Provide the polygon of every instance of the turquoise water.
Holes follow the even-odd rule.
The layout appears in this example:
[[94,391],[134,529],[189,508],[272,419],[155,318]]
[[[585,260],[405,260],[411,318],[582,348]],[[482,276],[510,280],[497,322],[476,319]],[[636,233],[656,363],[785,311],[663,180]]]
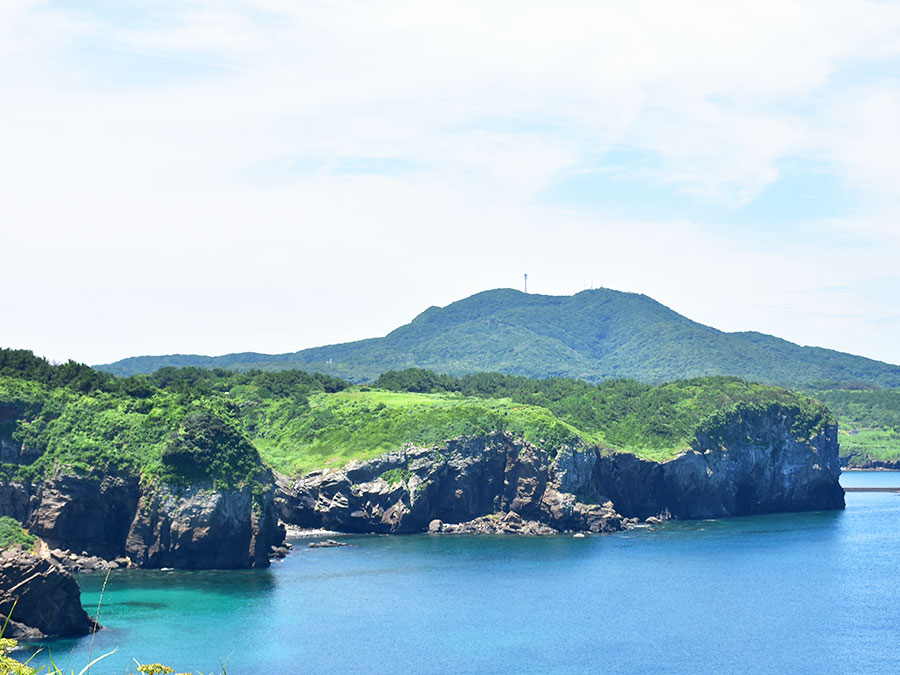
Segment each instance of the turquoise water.
[[[346,537],[356,547],[299,550],[269,570],[229,572],[124,572],[111,574],[100,617],[107,628],[96,635],[94,655],[119,647],[117,653],[93,669],[94,674],[133,671],[132,657],[205,673],[220,671],[219,661],[228,658],[228,673],[731,673],[879,673],[900,671],[900,495],[885,493],[847,493],[847,510],[668,524],[660,528],[579,539],[566,536],[541,538],[440,536]],[[71,657],[77,672],[87,660],[89,639],[48,643],[59,662]],[[102,576],[82,576],[84,603],[96,608]],[[845,483],[867,479],[856,472]]]

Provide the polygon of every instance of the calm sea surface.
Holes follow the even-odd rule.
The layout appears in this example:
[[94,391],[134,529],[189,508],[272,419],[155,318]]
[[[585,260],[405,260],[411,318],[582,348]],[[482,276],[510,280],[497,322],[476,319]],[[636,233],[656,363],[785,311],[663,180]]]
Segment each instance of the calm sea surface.
[[[674,523],[656,529],[577,539],[567,536],[540,538],[439,536],[347,537],[353,548],[308,549],[299,541],[296,552],[268,570],[227,572],[134,571],[111,574],[99,618],[107,628],[95,635],[94,656],[118,647],[118,652],[91,670],[96,674],[133,672],[135,662],[161,661],[184,671],[221,672],[220,659],[230,674],[253,673],[877,673],[900,672],[900,494],[848,492],[846,511]],[[47,642],[57,662],[79,669],[86,664],[90,639]],[[856,472],[844,474],[843,485],[900,485],[900,473]],[[103,576],[81,576],[84,605],[95,612]]]

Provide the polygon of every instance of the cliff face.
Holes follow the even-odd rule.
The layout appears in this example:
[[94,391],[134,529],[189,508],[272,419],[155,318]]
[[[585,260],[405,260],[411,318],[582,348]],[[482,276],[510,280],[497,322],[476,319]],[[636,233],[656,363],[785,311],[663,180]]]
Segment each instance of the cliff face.
[[64,475],[40,485],[35,494],[35,505],[26,522],[28,530],[55,547],[79,552],[86,551],[90,554],[106,558],[113,558],[121,555],[134,515],[141,492],[137,478],[106,476],[102,478]]
[[0,515],[11,515],[25,523],[28,530],[42,539],[51,547],[110,559],[128,556],[135,565],[148,568],[171,567],[190,569],[213,568],[225,569],[268,566],[270,548],[282,545],[284,537],[274,506],[274,493],[271,487],[254,496],[248,487],[228,492],[199,487],[177,488],[169,486],[142,487],[135,478],[114,476],[103,477],[64,475],[34,487],[15,484],[0,485]]
[[141,499],[125,544],[125,552],[138,566],[152,568],[170,567],[188,569],[208,568],[223,569],[269,566],[269,549],[284,542],[284,530],[279,524],[274,507],[273,494],[270,489],[256,503],[249,488],[230,492],[191,488],[178,492],[166,487]]
[[432,521],[463,523],[487,515],[515,513],[524,520],[548,524],[557,529],[611,531],[621,528],[621,518],[603,498],[594,503],[583,503],[570,494],[561,494],[552,471],[549,454],[503,433],[485,437],[453,440],[436,448],[412,448],[363,463],[352,463],[340,471],[316,471],[295,482],[280,478],[276,504],[283,521],[307,527],[319,527],[349,532],[407,533],[424,531]]
[[783,412],[773,411],[769,413],[734,417],[723,432],[717,435],[699,434],[688,451],[668,462],[658,463],[639,459],[629,454],[603,455],[596,452],[561,454],[556,463],[562,488],[576,493],[601,494],[610,498],[622,514],[644,518],[666,512],[677,518],[714,518],[766,513],[844,508],[844,493],[839,484],[840,468],[836,425],[829,425],[811,438],[797,438],[793,430],[794,418]]
[[670,461],[659,463],[597,448],[564,449],[554,457],[542,449],[506,434],[455,439],[431,448],[410,448],[338,470],[315,471],[295,481],[277,475],[276,484],[253,496],[248,488],[230,491],[193,487],[141,486],[135,478],[61,476],[36,486],[0,484],[0,514],[16,517],[51,546],[111,559],[126,556],[141,567],[238,568],[267,566],[270,551],[283,543],[284,531],[277,519],[296,525],[352,532],[407,533],[427,531],[610,531],[622,528],[625,520],[667,514],[677,518],[713,518],[775,512],[844,508],[836,427],[831,425],[808,431],[792,410],[776,406],[766,411],[734,413],[713,429],[697,434],[689,449]]
[[9,621],[3,637],[19,639],[36,639],[59,636],[78,636],[88,634],[95,624],[82,607],[79,586],[71,574],[53,561],[19,550],[4,551],[0,560],[0,621]]
[[828,426],[809,438],[798,438],[791,412],[777,409],[768,412],[736,415],[714,434],[698,434],[691,448],[672,460],[658,464],[625,453],[611,454],[596,448],[563,451],[554,458],[542,450],[504,434],[452,441],[434,448],[405,450],[363,463],[354,463],[339,471],[318,471],[292,482],[280,476],[276,503],[280,515],[287,523],[350,532],[423,532],[433,520],[457,524],[493,514],[511,514],[561,530],[608,531],[622,527],[622,517],[642,519],[664,513],[677,518],[712,518],[775,512],[843,508],[836,426]]

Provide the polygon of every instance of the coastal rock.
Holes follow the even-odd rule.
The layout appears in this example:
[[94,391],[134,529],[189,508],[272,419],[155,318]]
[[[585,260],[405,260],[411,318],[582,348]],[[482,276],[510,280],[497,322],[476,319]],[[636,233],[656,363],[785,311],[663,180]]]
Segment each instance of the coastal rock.
[[515,511],[505,513],[493,514],[477,518],[466,522],[455,524],[442,523],[441,528],[437,532],[452,534],[509,534],[533,536],[558,534],[558,530],[540,522],[522,519]]
[[320,548],[343,547],[350,546],[350,544],[343,542],[337,541],[333,539],[327,539],[323,541],[310,542],[307,546],[309,548]]
[[5,482],[0,484],[0,515],[6,515],[11,517],[22,523],[26,522],[36,500],[36,498],[32,493],[31,486],[15,482]]
[[863,457],[852,455],[842,457],[842,464],[845,468],[855,470],[877,470],[896,471],[900,470],[900,460],[890,461],[878,460],[867,457]]
[[10,515],[25,522],[28,530],[44,540],[62,565],[73,572],[86,572],[126,566],[183,568],[187,569],[264,567],[268,565],[270,553],[283,545],[285,533],[279,522],[271,485],[253,493],[249,487],[237,490],[214,490],[208,487],[141,486],[136,478],[124,476],[93,476],[59,475],[32,488],[13,483],[0,485],[0,515]]
[[735,410],[714,432],[699,433],[688,448],[670,461],[656,462],[598,447],[562,448],[556,456],[505,433],[455,439],[430,448],[407,448],[370,461],[352,463],[344,470],[317,471],[295,481],[279,478],[275,501],[283,521],[309,528],[324,528],[346,532],[445,532],[460,524],[476,522],[468,531],[500,531],[482,518],[503,518],[510,513],[559,531],[609,532],[636,525],[649,518],[652,524],[670,517],[686,519],[713,518],[765,513],[844,508],[844,494],[839,482],[840,468],[836,425],[827,425],[809,437],[797,436],[796,410],[774,406],[767,410]]
[[729,423],[717,436],[699,435],[687,450],[671,460],[660,463],[641,459],[626,453],[605,453],[597,449],[584,452],[563,451],[557,458],[555,465],[556,479],[564,490],[589,497],[611,499],[620,514],[644,519],[662,514],[681,519],[715,518],[766,513],[844,508],[844,494],[839,482],[840,468],[836,425],[828,425],[811,438],[798,438],[793,430],[796,421],[790,411],[776,408],[768,412],[734,414]]
[[50,558],[39,557],[18,547],[3,552],[0,558],[0,620],[10,619],[3,637],[19,639],[36,639],[61,636],[80,636],[90,633],[95,623],[82,608],[78,584],[70,573]]
[[[542,532],[574,529],[604,532],[622,529],[621,518],[610,504],[585,504],[559,490],[551,471],[552,460],[547,453],[508,434],[497,433],[482,437],[459,438],[431,448],[407,448],[368,462],[354,462],[344,470],[315,472],[295,481],[279,479],[276,500],[280,515],[286,522],[303,526],[349,532],[405,533],[429,531],[451,531],[453,525],[475,522],[466,531],[506,532],[541,529],[516,525],[515,518],[542,525]],[[505,514],[514,514],[507,523]]]
[[113,476],[96,477],[90,476],[62,475],[45,482],[36,492],[36,505],[25,522],[28,530],[45,541],[52,547],[82,551],[89,555],[111,558],[121,555],[137,505],[141,490],[136,478]]
[[163,487],[142,497],[125,543],[125,554],[143,568],[224,569],[269,566],[269,551],[283,542],[284,530],[278,523],[271,491],[255,497],[249,488],[233,491],[223,491],[194,487],[181,489]]

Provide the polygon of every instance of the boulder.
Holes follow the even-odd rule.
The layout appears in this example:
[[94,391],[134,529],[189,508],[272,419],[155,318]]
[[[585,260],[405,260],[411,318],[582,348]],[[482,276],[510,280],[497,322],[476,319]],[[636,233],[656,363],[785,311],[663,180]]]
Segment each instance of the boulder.
[[86,635],[94,629],[95,623],[82,608],[79,587],[72,574],[50,558],[41,557],[18,548],[5,551],[0,558],[0,620],[10,619],[4,637],[19,639],[38,639],[48,637]]

